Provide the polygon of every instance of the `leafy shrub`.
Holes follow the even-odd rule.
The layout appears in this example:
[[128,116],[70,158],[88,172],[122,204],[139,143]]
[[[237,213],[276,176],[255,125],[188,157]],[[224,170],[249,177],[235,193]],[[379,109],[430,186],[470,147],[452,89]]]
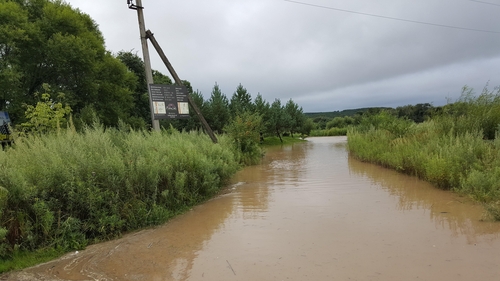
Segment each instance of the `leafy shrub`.
[[67,121],[66,118],[71,112],[71,107],[64,105],[60,102],[57,102],[51,99],[51,95],[57,94],[57,99],[63,99],[65,94],[59,93],[54,93],[48,84],[42,84],[43,93],[36,93],[36,95],[40,95],[40,101],[35,105],[37,106],[28,105],[26,109],[25,115],[28,120],[24,123],[20,124],[24,131],[43,133],[54,131],[62,126],[65,126]]
[[354,125],[355,123],[355,119],[349,116],[344,116],[346,117],[335,117],[330,121],[326,124],[326,129],[337,128],[346,128],[347,126]]
[[233,139],[236,149],[240,152],[241,162],[248,165],[255,164],[259,162],[262,156],[262,152],[259,145],[260,139],[260,129],[262,126],[262,118],[259,114],[255,113],[244,112],[236,116],[223,130]]
[[138,131],[123,131],[96,126],[77,133],[73,130],[66,130],[56,134],[34,135],[18,139],[14,148],[0,152],[0,187],[0,219],[0,258],[8,256],[14,249],[31,250],[47,246],[58,247],[66,250],[83,248],[90,242],[111,238],[123,232],[163,222],[178,212],[215,194],[240,167],[234,142],[229,136],[219,136],[219,144],[213,144],[209,138],[199,133],[180,133],[173,131],[150,132]]
[[333,127],[333,128],[322,130],[312,130],[310,134],[310,136],[345,136],[347,133],[348,129],[346,128],[339,128]]
[[446,106],[441,113],[422,123],[416,124],[406,119],[399,119],[385,112],[373,116],[363,117],[359,126],[350,128],[348,132],[348,147],[350,152],[359,159],[375,163],[423,178],[440,188],[454,190],[470,196],[486,204],[486,208],[495,218],[499,219],[500,186],[497,181],[500,176],[500,141],[498,126],[500,119],[500,96],[498,92],[494,93],[484,90],[480,97],[475,97],[465,88],[465,93],[457,103]]

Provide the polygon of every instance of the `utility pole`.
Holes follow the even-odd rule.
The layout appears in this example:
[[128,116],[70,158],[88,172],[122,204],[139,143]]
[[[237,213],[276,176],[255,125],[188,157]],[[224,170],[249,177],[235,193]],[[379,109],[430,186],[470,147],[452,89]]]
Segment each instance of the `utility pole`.
[[154,83],[153,78],[151,64],[147,42],[145,24],[143,11],[144,7],[142,5],[142,0],[136,0],[137,4],[135,6],[131,0],[127,0],[127,5],[128,3],[130,9],[137,10],[139,26],[141,42],[143,54],[144,63],[145,67],[146,80],[148,87],[148,91],[150,106],[152,125],[153,130],[159,131],[160,129],[159,121],[154,119],[153,103],[149,85]]
[[[146,30],[146,35],[147,39],[149,39],[163,61],[165,65],[174,79],[174,80],[178,86],[183,86],[182,80],[179,77],[158,43],[153,34],[150,30]],[[208,134],[214,143],[218,142],[217,138],[196,104],[191,97],[188,92],[187,98],[188,96],[188,101],[191,106],[194,110],[205,129]]]

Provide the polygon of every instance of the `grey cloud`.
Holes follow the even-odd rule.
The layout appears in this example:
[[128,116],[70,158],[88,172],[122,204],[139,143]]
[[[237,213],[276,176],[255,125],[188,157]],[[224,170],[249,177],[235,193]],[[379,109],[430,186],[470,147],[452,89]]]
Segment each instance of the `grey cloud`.
[[[500,34],[476,32],[411,23],[311,7],[278,0],[148,1],[144,1],[147,28],[152,30],[182,79],[188,80],[208,98],[214,83],[218,82],[225,94],[230,97],[240,82],[255,96],[259,92],[269,101],[279,98],[285,100],[292,98],[304,107],[304,111],[324,111],[373,106],[397,106],[420,102],[444,103],[447,96],[458,97],[462,86],[466,84],[477,87],[478,92],[489,80],[491,86],[500,85]],[[441,1],[422,0],[380,1],[358,0],[349,1],[321,0],[304,0],[304,2],[360,12],[461,27],[500,31],[499,7],[489,6],[470,1],[445,0]],[[97,6],[93,1],[69,0],[70,4],[93,17],[100,26],[110,50],[114,52],[134,49],[141,55],[136,13],[127,9],[126,2],[121,0],[103,1]],[[154,68],[166,73],[165,67],[151,48]]]

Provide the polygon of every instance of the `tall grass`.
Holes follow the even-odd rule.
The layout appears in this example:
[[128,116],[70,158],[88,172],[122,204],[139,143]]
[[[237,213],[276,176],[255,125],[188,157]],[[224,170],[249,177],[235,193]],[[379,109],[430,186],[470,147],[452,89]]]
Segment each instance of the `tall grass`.
[[312,130],[309,136],[313,137],[328,136],[343,136],[347,135],[348,128],[347,130],[346,126],[345,128],[340,128],[335,127],[331,128],[322,130],[316,129],[317,130]]
[[456,103],[444,107],[441,113],[422,123],[416,124],[411,121],[397,118],[385,112],[378,115],[364,118],[358,127],[350,129],[348,133],[348,146],[351,153],[361,160],[375,163],[417,176],[430,182],[440,188],[453,190],[470,196],[483,203],[496,220],[500,220],[500,162],[500,139],[498,130],[500,121],[500,98],[498,91],[494,92],[485,91],[478,97],[472,97],[469,89],[465,88],[463,97]]
[[240,159],[231,138],[219,135],[219,144],[214,145],[209,138],[198,133],[154,132],[133,131],[127,132],[96,126],[79,133],[69,130],[49,135],[28,137],[16,140],[15,148],[0,152],[0,258],[7,258],[18,250],[33,250],[46,247],[69,250],[83,248],[90,242],[111,238],[123,232],[163,222],[178,212],[215,194],[238,169]]

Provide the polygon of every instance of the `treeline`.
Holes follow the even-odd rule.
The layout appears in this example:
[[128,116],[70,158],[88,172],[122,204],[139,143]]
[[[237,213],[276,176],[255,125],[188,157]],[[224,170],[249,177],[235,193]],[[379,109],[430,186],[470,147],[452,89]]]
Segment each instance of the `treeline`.
[[[260,93],[253,100],[250,93],[240,84],[232,95],[230,99],[221,91],[219,85],[215,84],[208,100],[204,100],[202,94],[197,91],[192,94],[193,99],[209,124],[214,131],[218,133],[224,133],[228,125],[238,116],[247,118],[252,115],[261,120],[255,128],[261,137],[268,136],[275,136],[281,139],[283,135],[291,135],[292,137],[296,134],[302,135],[308,135],[312,127],[312,123],[308,122],[303,113],[303,109],[291,99],[283,105],[280,99],[276,99],[271,103],[265,101]],[[199,120],[194,115],[194,109],[189,112],[194,117],[186,120],[181,120],[162,121],[163,126],[167,126],[171,125],[180,130],[198,130],[203,129]]]
[[334,128],[344,128],[350,125],[354,125],[358,124],[363,116],[375,115],[383,111],[388,112],[400,118],[406,118],[418,123],[424,122],[425,118],[429,117],[435,113],[441,111],[443,107],[435,107],[428,103],[422,103],[424,104],[406,105],[395,108],[383,107],[363,108],[329,112],[309,113],[305,113],[306,117],[312,119],[314,126],[314,130],[326,130]]
[[[96,118],[107,127],[117,127],[120,122],[127,124],[136,129],[149,128],[151,115],[143,61],[135,53],[123,51],[115,55],[106,51],[103,38],[96,23],[87,15],[73,8],[63,1],[39,0],[0,0],[0,94],[0,109],[8,112],[14,124],[18,125],[29,121],[25,113],[29,106],[35,106],[40,102],[45,103],[60,104],[71,113],[75,128],[80,129],[93,123]],[[258,129],[263,135],[270,134],[280,137],[285,133],[308,133],[304,116],[301,108],[291,100],[283,104],[278,99],[269,104],[258,94],[254,101],[243,85],[239,85],[233,95],[229,98],[224,95],[217,84],[213,88],[210,98],[206,101],[199,91],[194,92],[189,81],[183,81],[213,130],[223,134],[225,126],[238,115],[249,112],[261,115],[262,125]],[[171,125],[180,130],[199,130],[202,124],[192,113],[193,118],[179,121],[162,122],[167,128]],[[153,70],[154,83],[163,84],[172,84],[172,80],[161,72]]]
[[[183,81],[194,102],[201,112],[213,131],[220,134],[224,133],[226,128],[237,116],[249,118],[249,115],[254,115],[253,120],[260,120],[258,125],[253,126],[263,137],[267,135],[276,136],[280,138],[285,134],[293,135],[295,134],[308,135],[312,128],[312,124],[305,116],[302,108],[291,99],[283,105],[280,99],[276,99],[271,103],[267,102],[260,93],[254,98],[243,85],[239,84],[231,96],[229,97],[224,94],[217,83],[213,86],[210,96],[206,101],[199,90],[194,91],[189,81]],[[142,98],[136,102],[138,103],[137,111],[143,120],[150,120],[149,102],[147,94],[147,85],[144,73],[144,64],[141,58],[135,54],[128,52],[119,52],[118,57],[139,79],[138,87],[136,92],[143,93]],[[160,123],[163,127],[168,128],[172,126],[180,131],[204,130],[200,120],[196,116],[195,111],[190,106],[190,114],[191,118],[187,119],[173,120],[162,120]],[[171,79],[155,70],[154,74],[155,83],[166,84],[172,84]]]
[[340,111],[322,112],[313,112],[305,113],[306,117],[313,119],[318,118],[326,118],[326,119],[330,120],[336,117],[342,117],[358,115],[363,114],[364,112],[382,109],[391,109],[389,108],[358,108],[354,109],[348,109]]
[[394,110],[383,111],[378,114],[363,116],[358,125],[350,128],[348,132],[348,147],[350,152],[361,160],[380,164],[424,179],[443,189],[450,189],[469,196],[484,204],[486,208],[495,219],[500,220],[500,133],[500,91],[497,87],[493,92],[486,88],[477,97],[472,89],[464,87],[461,98],[457,101],[438,108],[432,108],[428,106],[416,107],[413,114],[418,120],[411,119],[404,115],[400,117]]

